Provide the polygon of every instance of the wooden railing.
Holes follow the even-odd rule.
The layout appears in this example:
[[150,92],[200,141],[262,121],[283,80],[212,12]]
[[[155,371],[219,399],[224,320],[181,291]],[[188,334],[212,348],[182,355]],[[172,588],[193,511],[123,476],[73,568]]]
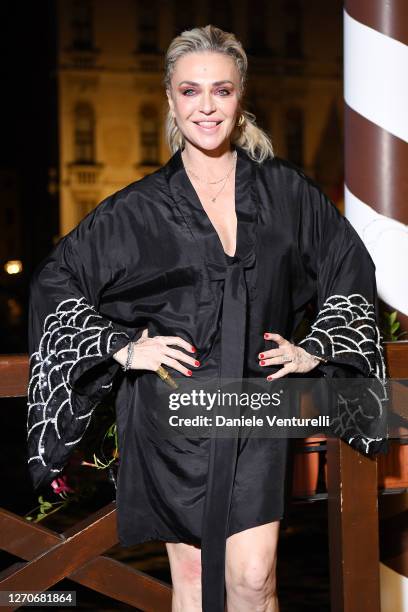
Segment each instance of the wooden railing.
[[[171,586],[112,558],[103,554],[118,543],[116,524],[116,504],[112,502],[65,532],[57,533],[38,524],[34,524],[17,515],[0,508],[0,548],[24,560],[14,564],[0,574],[0,591],[45,591],[65,578],[86,586],[104,595],[144,611],[157,612],[171,612]],[[11,397],[23,397],[27,394],[28,374],[28,357],[24,355],[2,355],[0,359],[0,398]],[[17,608],[9,607],[1,610],[12,610]]]
[[[65,577],[117,600],[144,611],[166,612],[171,610],[171,586],[102,554],[118,543],[114,501],[108,505],[64,533],[58,533],[37,524],[33,524],[10,512],[0,508],[0,548],[22,559],[0,574],[0,590],[25,590],[46,591]],[[365,457],[337,438],[330,437],[326,439],[331,608],[331,612],[360,612],[364,610],[380,612],[378,493],[377,462]],[[28,358],[24,355],[2,355],[0,359],[0,397],[25,397],[28,383]],[[408,378],[408,342],[384,343],[388,373],[391,378]],[[401,404],[401,416],[408,417],[404,411],[406,404]]]
[[[340,440],[330,437],[327,442],[328,496],[328,518],[329,536],[331,612],[359,612],[363,611],[380,612],[380,605],[378,487],[377,462],[362,455]],[[384,343],[388,377],[396,379],[408,379],[408,341],[395,343],[389,342]],[[401,415],[407,419],[408,415],[402,406]]]

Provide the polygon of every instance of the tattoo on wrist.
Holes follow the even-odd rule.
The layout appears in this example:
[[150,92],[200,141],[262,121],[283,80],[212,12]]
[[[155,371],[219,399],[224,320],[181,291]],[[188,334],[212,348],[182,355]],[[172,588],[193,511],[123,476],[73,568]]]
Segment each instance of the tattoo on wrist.
[[129,370],[132,362],[133,352],[134,344],[135,343],[131,342],[128,344],[128,348],[126,361],[122,368],[125,372]]

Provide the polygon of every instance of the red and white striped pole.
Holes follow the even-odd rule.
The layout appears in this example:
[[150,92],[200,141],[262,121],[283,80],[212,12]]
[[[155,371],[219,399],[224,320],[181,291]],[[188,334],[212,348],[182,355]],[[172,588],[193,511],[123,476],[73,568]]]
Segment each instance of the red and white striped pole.
[[376,275],[379,297],[390,309],[397,311],[402,330],[408,330],[408,72],[408,0],[344,0],[344,87],[345,109],[345,214],[358,232],[368,249],[376,266]]

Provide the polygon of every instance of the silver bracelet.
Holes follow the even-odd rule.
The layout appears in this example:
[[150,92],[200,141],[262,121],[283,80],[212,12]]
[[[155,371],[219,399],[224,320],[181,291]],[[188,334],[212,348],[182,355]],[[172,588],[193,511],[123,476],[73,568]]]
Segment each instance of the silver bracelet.
[[324,363],[327,363],[328,361],[327,359],[314,355],[313,355],[315,358]]
[[133,353],[134,345],[133,347],[133,342],[130,342],[128,345],[128,349],[126,362],[125,363],[122,367],[123,371],[125,371],[125,372],[129,370],[132,361]]

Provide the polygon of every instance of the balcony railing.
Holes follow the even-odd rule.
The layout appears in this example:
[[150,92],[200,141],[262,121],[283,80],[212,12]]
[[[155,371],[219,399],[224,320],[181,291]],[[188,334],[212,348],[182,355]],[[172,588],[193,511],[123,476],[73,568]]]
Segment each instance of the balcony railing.
[[[57,533],[0,508],[0,548],[23,560],[0,573],[0,590],[27,591],[46,591],[65,577],[110,597],[141,610],[163,612],[171,612],[171,586],[103,554],[118,543],[116,528],[116,510],[114,501],[64,533]],[[378,485],[377,465],[379,460],[387,462],[387,457],[374,460],[363,456],[338,438],[320,436],[316,443],[325,445],[327,465],[327,483],[331,612],[358,612],[368,609],[372,612],[380,612]],[[1,355],[0,360],[0,398],[26,396],[28,381],[28,357],[24,355]],[[387,367],[390,378],[408,379],[408,341],[384,344]],[[395,539],[401,536],[396,530],[404,529],[408,522],[398,515],[397,520],[388,525]],[[400,567],[408,568],[408,551],[401,547],[393,562]],[[407,388],[401,387],[400,416],[407,419]]]
[[69,165],[69,180],[71,189],[76,190],[85,191],[88,189],[93,189],[97,186],[103,166],[102,164],[73,163]]

